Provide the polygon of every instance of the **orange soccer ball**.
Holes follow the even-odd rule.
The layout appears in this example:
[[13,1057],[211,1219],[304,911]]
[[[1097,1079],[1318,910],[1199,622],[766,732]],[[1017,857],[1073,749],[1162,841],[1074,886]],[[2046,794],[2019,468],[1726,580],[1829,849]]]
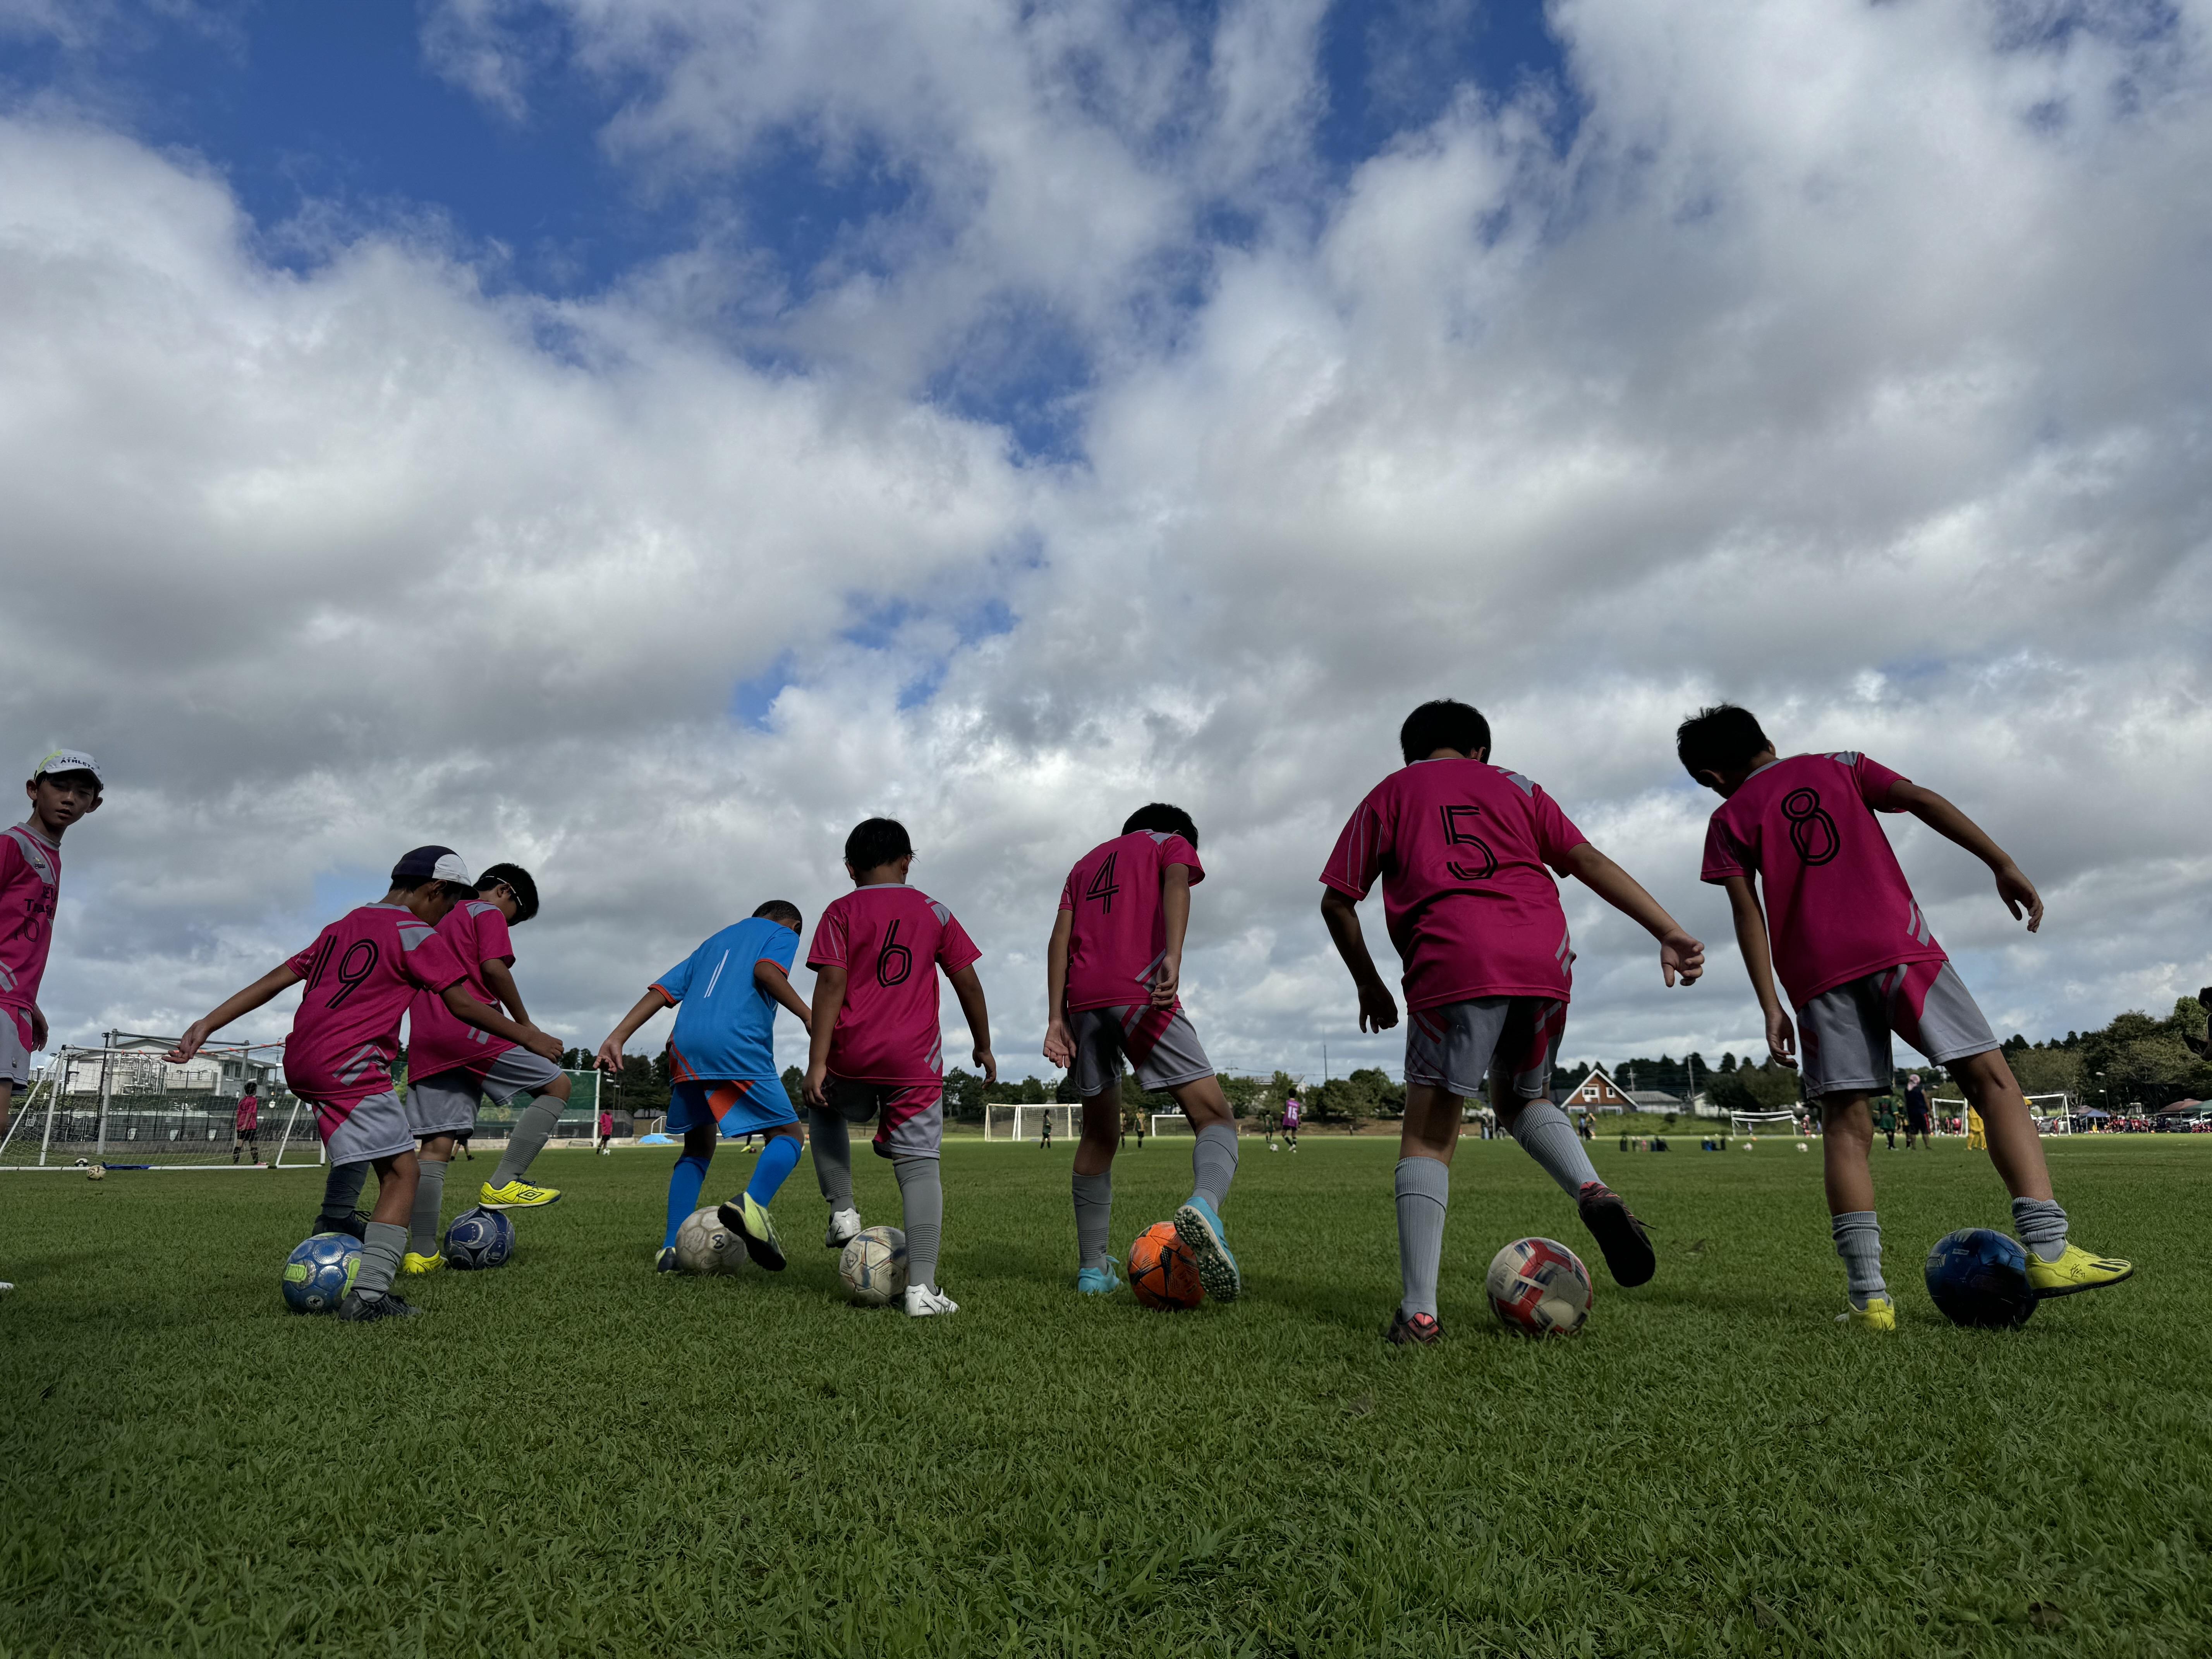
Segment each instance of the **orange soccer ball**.
[[1192,1254],[1180,1238],[1172,1222],[1162,1222],[1149,1228],[1133,1242],[1128,1260],[1128,1279],[1136,1298],[1146,1307],[1182,1311],[1196,1307],[1205,1294]]

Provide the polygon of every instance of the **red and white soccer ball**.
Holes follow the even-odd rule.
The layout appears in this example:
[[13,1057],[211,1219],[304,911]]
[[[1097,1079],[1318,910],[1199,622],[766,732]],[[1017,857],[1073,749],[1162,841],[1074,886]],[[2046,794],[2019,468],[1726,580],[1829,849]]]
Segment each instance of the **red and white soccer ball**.
[[1583,1263],[1565,1246],[1551,1239],[1533,1237],[1516,1240],[1497,1253],[1487,1271],[1486,1288],[1492,1306],[1506,1326],[1529,1335],[1571,1335],[1579,1331],[1587,1319],[1593,1297],[1591,1279]]

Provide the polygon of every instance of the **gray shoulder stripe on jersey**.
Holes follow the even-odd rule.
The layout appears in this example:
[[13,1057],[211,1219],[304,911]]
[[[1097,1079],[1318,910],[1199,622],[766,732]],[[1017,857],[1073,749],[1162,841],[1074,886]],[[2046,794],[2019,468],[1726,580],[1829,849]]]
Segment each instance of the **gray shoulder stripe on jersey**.
[[1166,839],[1170,838],[1170,832],[1163,832],[1148,830],[1142,832],[1154,841],[1157,845],[1164,845]]
[[1826,757],[1846,768],[1855,766],[1861,757],[1859,751],[1838,751],[1828,754]]
[[426,924],[417,922],[411,925],[401,925],[398,929],[404,951],[410,952],[433,934],[434,930]]
[[1533,781],[1524,775],[1505,769],[1498,769],[1504,778],[1518,787],[1524,795],[1533,798],[1533,792],[1535,787]]
[[56,879],[52,866],[45,849],[33,835],[21,825],[9,827],[5,833],[16,842],[22,856],[46,885],[54,885]]
[[941,925],[948,925],[951,921],[949,908],[939,902],[933,900],[928,902],[929,908]]

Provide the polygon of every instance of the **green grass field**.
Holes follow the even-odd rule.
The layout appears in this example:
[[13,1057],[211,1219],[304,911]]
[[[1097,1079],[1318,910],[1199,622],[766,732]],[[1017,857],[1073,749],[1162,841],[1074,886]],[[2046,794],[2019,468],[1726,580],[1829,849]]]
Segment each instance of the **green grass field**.
[[[2084,1243],[2141,1264],[2133,1284],[2046,1306],[2018,1334],[1963,1333],[1940,1322],[1918,1281],[1926,1246],[1953,1226],[2006,1223],[2002,1190],[1978,1153],[1876,1153],[1899,1334],[1887,1341],[1837,1330],[1841,1273],[1827,1243],[1816,1152],[1624,1154],[1600,1141],[1596,1161],[1657,1230],[1661,1274],[1644,1291],[1601,1290],[1583,1336],[1542,1345],[1507,1336],[1480,1297],[1489,1255],[1516,1235],[1551,1234],[1598,1261],[1565,1201],[1510,1143],[1462,1143],[1446,1250],[1443,1346],[1394,1352],[1378,1340],[1397,1284],[1389,1142],[1312,1137],[1296,1157],[1249,1141],[1226,1216],[1249,1278],[1243,1302],[1173,1316],[1072,1295],[1067,1149],[960,1144],[948,1152],[945,1283],[964,1306],[953,1319],[915,1322],[842,1304],[809,1168],[801,1165],[776,1207],[794,1259],[787,1273],[696,1281],[650,1273],[670,1152],[548,1153],[538,1173],[570,1193],[556,1210],[521,1217],[518,1258],[501,1273],[418,1281],[425,1319],[355,1329],[284,1311],[276,1276],[320,1189],[315,1173],[0,1176],[0,1655],[123,1653],[1078,1655],[2203,1653],[2212,1626],[2212,1343],[2202,1220],[2212,1146],[2180,1136],[2053,1145],[2054,1174]],[[1154,1142],[1118,1166],[1116,1245],[1185,1194],[1188,1144]],[[889,1166],[862,1157],[860,1202],[870,1220],[897,1220]],[[750,1167],[726,1151],[709,1194]]]

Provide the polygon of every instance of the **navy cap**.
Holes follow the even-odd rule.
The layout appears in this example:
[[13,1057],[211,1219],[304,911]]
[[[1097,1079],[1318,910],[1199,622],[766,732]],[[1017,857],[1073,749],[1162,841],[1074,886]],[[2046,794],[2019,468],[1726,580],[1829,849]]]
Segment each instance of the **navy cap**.
[[392,881],[417,884],[432,879],[466,884],[471,879],[466,867],[453,848],[431,844],[411,850],[400,859],[391,872]]

